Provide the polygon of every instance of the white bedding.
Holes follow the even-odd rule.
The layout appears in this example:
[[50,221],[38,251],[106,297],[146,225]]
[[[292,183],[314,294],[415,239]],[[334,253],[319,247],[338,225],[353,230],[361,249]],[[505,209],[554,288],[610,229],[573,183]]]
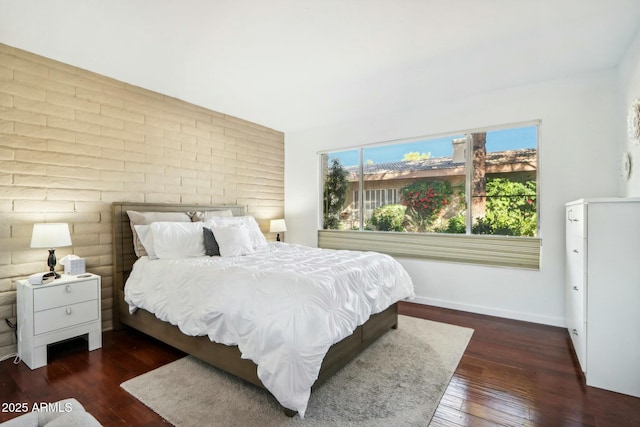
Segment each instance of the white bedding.
[[265,386],[285,408],[296,410],[303,418],[312,386],[316,379],[323,359],[330,346],[348,336],[371,315],[382,311],[397,301],[414,297],[413,283],[404,268],[390,256],[372,252],[336,251],[282,243],[270,243],[258,248],[254,254],[235,257],[206,257],[152,260],[145,256],[137,260],[125,287],[125,299],[133,313],[137,308],[147,309],[162,320],[176,325],[187,335],[207,335],[214,342],[238,346],[243,358],[250,359],[258,365],[258,376]]

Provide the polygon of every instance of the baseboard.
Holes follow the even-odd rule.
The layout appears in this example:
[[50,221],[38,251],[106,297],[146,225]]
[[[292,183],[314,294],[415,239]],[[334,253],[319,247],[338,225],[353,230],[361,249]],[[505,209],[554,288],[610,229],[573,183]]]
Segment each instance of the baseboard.
[[487,315],[542,324],[565,328],[566,324],[564,317],[542,316],[537,314],[498,309],[491,307],[467,304],[446,300],[422,297],[417,296],[411,302],[439,307]]

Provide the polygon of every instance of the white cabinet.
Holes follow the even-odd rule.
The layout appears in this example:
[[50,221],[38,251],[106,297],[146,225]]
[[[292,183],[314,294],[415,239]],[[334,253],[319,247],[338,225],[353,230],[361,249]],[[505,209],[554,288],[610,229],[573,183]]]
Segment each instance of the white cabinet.
[[610,198],[606,199],[582,199],[566,204],[566,322],[579,363],[585,375],[587,385],[640,397],[640,198]]
[[77,276],[65,275],[46,285],[30,285],[27,280],[17,281],[18,343],[18,351],[21,358],[32,370],[47,365],[47,345],[83,335],[87,335],[89,351],[102,347],[100,286],[101,280],[100,276],[88,274]]

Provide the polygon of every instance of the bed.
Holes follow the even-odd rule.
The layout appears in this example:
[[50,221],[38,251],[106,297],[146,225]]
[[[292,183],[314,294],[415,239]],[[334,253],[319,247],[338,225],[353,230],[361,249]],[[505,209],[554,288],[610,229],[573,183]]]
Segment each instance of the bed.
[[[272,359],[281,364],[281,357],[255,357],[253,348],[244,342],[233,343],[237,336],[229,337],[229,331],[200,333],[192,329],[199,321],[183,324],[164,314],[162,308],[148,308],[137,298],[159,285],[136,285],[148,276],[171,277],[166,286],[182,286],[182,280],[177,275],[179,270],[193,271],[195,264],[200,268],[218,268],[197,276],[221,276],[237,278],[230,273],[237,271],[245,275],[248,267],[266,289],[276,289],[276,299],[281,288],[274,283],[279,278],[276,265],[285,269],[286,260],[306,259],[307,253],[311,254],[309,264],[324,262],[319,256],[337,257],[339,252],[308,248],[281,243],[268,243],[248,256],[191,258],[180,262],[164,259],[151,261],[149,256],[139,256],[133,246],[139,245],[138,236],[133,234],[128,211],[141,212],[194,213],[216,216],[225,211],[234,217],[247,218],[241,206],[219,206],[156,204],[115,202],[112,207],[114,290],[113,322],[115,329],[129,326],[181,350],[218,368],[269,391],[279,401],[287,415],[304,414],[308,397],[291,399],[273,386],[273,382],[265,372],[272,372],[275,368],[269,368],[268,361]],[[373,314],[364,316],[354,328],[330,346],[318,363],[319,369],[310,385],[317,386],[350,361],[359,353],[387,331],[397,327],[398,308],[396,301],[413,296],[413,287],[407,274],[401,270],[405,289],[388,291],[393,295],[384,298],[393,300],[389,305],[375,307],[377,301],[370,310]],[[354,258],[370,258],[379,254],[344,252]],[[225,299],[224,308],[230,310],[237,298]],[[245,286],[243,293],[250,289],[239,278],[234,286]],[[168,224],[153,223],[154,232]],[[298,280],[305,282],[310,274],[300,274]],[[287,297],[286,292],[283,297],[270,304],[282,303]],[[368,288],[367,293],[384,293]],[[238,327],[229,329],[236,334]],[[126,293],[125,285],[131,276]],[[252,258],[258,263],[248,264]],[[229,319],[236,314],[225,314]],[[176,295],[184,293],[181,287]],[[274,328],[264,326],[267,332]],[[247,315],[237,316],[244,319]],[[375,296],[382,301],[386,299]]]

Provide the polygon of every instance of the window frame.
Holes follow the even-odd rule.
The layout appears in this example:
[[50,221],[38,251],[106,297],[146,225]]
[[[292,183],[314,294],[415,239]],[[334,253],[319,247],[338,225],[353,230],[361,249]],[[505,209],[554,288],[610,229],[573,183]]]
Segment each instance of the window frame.
[[[540,248],[542,244],[540,204],[541,188],[540,184],[541,120],[526,121],[416,137],[385,141],[318,152],[321,189],[324,181],[322,164],[323,155],[338,152],[358,150],[359,164],[359,230],[326,230],[321,227],[323,216],[322,209],[318,209],[318,246],[335,249],[369,250],[374,246],[377,251],[400,257],[518,268],[539,269],[540,263]],[[365,230],[364,225],[364,152],[366,148],[413,142],[428,139],[433,139],[457,135],[487,132],[532,126],[536,126],[536,236],[509,236],[472,234],[472,215],[468,214],[465,219],[466,227],[465,234],[400,232]],[[465,202],[470,213],[472,199],[471,183],[473,171],[472,162],[473,151],[467,146],[465,152]],[[440,248],[437,254],[420,246],[432,246],[437,241]],[[385,242],[393,242],[393,248],[385,250]],[[323,191],[320,191],[320,201],[319,206],[323,206]],[[364,233],[370,235],[363,238],[353,233]],[[402,250],[402,242],[406,243],[408,250]],[[342,238],[335,233],[345,233]]]

